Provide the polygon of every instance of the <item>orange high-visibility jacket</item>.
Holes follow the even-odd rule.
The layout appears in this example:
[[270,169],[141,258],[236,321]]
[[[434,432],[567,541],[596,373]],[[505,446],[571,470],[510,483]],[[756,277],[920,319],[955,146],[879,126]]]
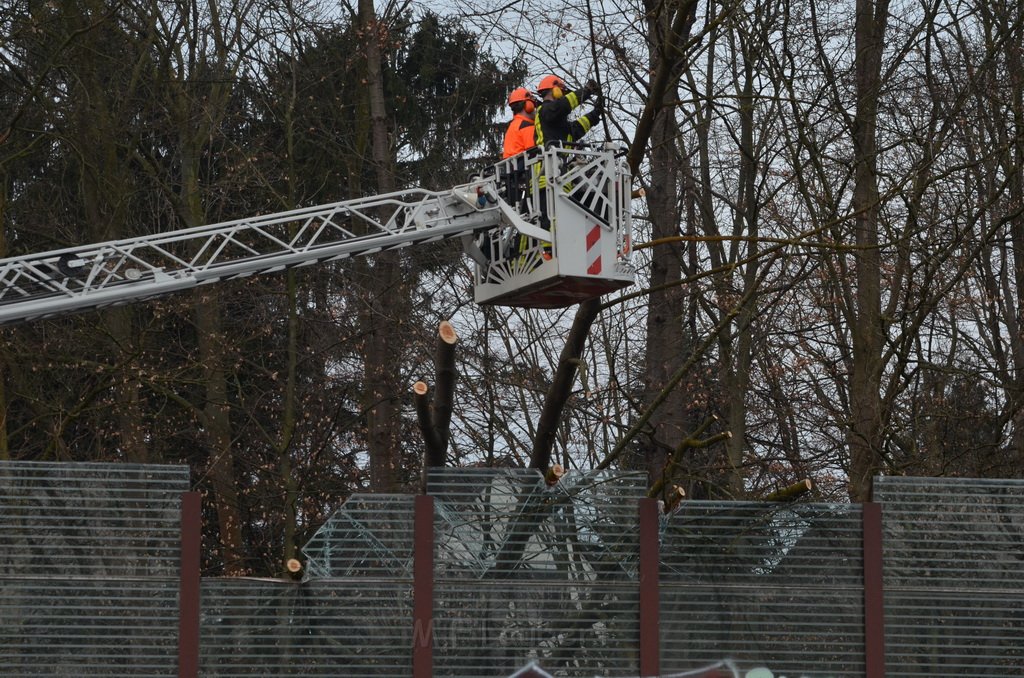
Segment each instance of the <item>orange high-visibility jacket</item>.
[[503,158],[507,158],[529,149],[535,146],[535,135],[534,120],[521,113],[517,113],[509,124],[504,139]]

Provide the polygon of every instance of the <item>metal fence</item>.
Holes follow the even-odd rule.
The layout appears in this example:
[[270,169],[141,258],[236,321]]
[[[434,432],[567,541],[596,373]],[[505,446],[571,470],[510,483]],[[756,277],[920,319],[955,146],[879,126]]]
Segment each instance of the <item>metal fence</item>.
[[99,464],[59,464],[20,462],[0,464],[0,595],[0,673],[6,676],[51,675],[74,676],[103,675],[164,676],[175,675],[177,656],[180,497],[189,487],[189,473],[185,467]]
[[776,676],[1019,676],[1024,666],[1024,481],[877,478],[874,505],[685,502],[666,516],[644,497],[644,478],[637,474],[571,473],[549,486],[539,473],[524,470],[448,470],[430,475],[429,496],[353,495],[305,547],[305,581],[205,578],[192,594],[181,584],[181,611],[193,595],[198,609],[195,647],[178,643],[190,621],[179,612],[179,582],[183,582],[181,497],[188,489],[188,469],[107,464],[0,463],[0,562],[6,567],[0,597],[0,674],[110,676],[176,675],[181,658],[193,652],[201,676],[502,676],[534,661],[553,676],[673,675],[721,662],[739,675],[756,666],[768,667]]
[[1024,674],[1024,482],[1001,480],[960,480],[917,478],[876,478],[875,497],[885,510],[885,596],[887,657],[890,676],[1016,676]]
[[246,579],[212,579],[204,581],[202,588],[201,653],[200,674],[204,676],[343,676],[347,678],[411,676],[411,649],[413,645],[411,618],[411,582],[396,582],[376,579],[358,578],[350,580],[314,580],[302,585]]
[[665,523],[661,548],[661,641],[663,665],[673,669],[696,666],[729,657],[744,665],[764,665],[785,675],[864,676],[862,524],[859,505],[772,505],[748,503],[686,502]]
[[548,670],[574,676],[583,666],[588,675],[636,675],[638,671],[637,638],[638,598],[637,573],[638,540],[636,499],[643,495],[645,478],[637,474],[570,474],[549,488],[538,472],[525,470],[447,470],[432,474],[427,491],[434,499],[434,676],[500,676],[534,658]]

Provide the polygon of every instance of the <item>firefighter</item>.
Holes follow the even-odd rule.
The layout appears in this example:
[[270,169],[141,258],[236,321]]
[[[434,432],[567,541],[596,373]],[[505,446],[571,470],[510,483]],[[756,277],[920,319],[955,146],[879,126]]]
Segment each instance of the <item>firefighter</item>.
[[[524,86],[512,91],[508,98],[508,104],[513,114],[513,118],[507,128],[504,140],[503,159],[519,155],[535,147],[535,131],[534,127],[536,106],[539,102]],[[520,157],[507,166],[504,178],[506,201],[525,212],[526,192],[529,186],[529,177],[526,167],[526,157]]]
[[[599,122],[603,114],[603,105],[598,84],[592,79],[578,92],[568,90],[563,80],[554,75],[548,75],[541,80],[536,90],[543,99],[536,112],[535,125],[535,141],[538,146],[559,142],[565,144],[579,141],[591,128]],[[596,97],[595,104],[591,111],[575,120],[568,119],[571,112],[592,97]]]
[[538,102],[524,86],[511,91],[508,100],[508,104],[513,114],[513,118],[507,128],[504,139],[503,158],[514,156],[535,146],[535,111]]
[[[538,83],[537,92],[542,99],[535,116],[536,145],[540,147],[551,144],[570,144],[578,141],[595,125],[599,122],[603,114],[603,106],[600,89],[595,80],[591,80],[578,92],[569,90],[562,79],[554,75],[547,75]],[[547,181],[538,164],[535,168],[540,196],[540,226],[546,230],[551,230],[546,197]],[[595,97],[594,107],[590,111],[574,120],[569,120],[569,115],[584,102]],[[550,243],[544,243],[546,250],[550,248]],[[572,189],[570,185],[565,185],[566,190]]]

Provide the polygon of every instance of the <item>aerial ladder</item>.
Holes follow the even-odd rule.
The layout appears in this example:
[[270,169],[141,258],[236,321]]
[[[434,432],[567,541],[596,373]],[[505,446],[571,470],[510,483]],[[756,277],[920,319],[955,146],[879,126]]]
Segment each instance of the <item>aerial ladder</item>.
[[[501,162],[446,192],[414,189],[210,225],[8,258],[0,260],[0,326],[130,303],[208,284],[458,237],[474,263],[474,295],[476,303],[533,308],[563,307],[628,286],[636,280],[631,258],[630,174],[619,147],[607,144],[597,149],[565,147],[539,148]],[[543,172],[549,188],[540,191],[536,178]]]

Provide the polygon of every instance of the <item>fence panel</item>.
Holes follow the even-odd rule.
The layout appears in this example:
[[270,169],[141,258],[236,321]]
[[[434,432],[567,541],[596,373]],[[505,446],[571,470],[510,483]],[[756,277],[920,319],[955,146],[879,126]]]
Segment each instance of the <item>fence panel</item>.
[[273,580],[205,579],[202,588],[200,674],[205,677],[224,678],[239,676],[344,676],[348,678],[381,678],[411,675],[412,624],[411,586],[409,582],[351,577],[341,580],[320,579],[300,584]]
[[663,523],[661,579],[661,670],[666,673],[691,669],[731,657],[741,666],[767,666],[777,674],[793,675],[864,676],[862,545],[860,507],[847,505],[790,505],[696,501],[682,503]]
[[428,490],[435,498],[435,676],[501,675],[534,659],[554,676],[620,676],[638,673],[638,621],[639,617],[637,499],[643,496],[645,478],[639,474],[570,473],[549,487],[539,472],[527,470],[450,470],[431,473]]
[[875,500],[884,505],[883,518],[887,665],[888,675],[897,678],[919,676],[943,677],[1020,675],[1024,655],[1024,481],[885,477],[875,479]]
[[29,462],[0,463],[0,565],[6,575],[0,580],[0,662],[6,675],[158,676],[176,674],[181,495],[190,488],[187,467],[111,464],[64,464]]

